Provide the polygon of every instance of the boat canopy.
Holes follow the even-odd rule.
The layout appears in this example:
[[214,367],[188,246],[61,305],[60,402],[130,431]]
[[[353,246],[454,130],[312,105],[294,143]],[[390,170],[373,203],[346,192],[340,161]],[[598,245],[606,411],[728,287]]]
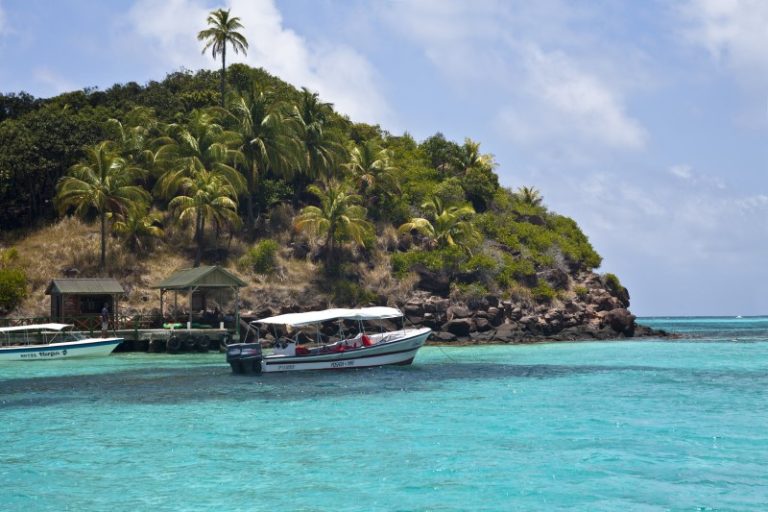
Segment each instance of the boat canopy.
[[45,330],[52,331],[60,331],[66,328],[71,326],[71,324],[51,323],[47,323],[45,324],[36,324],[19,326],[5,327],[0,327],[0,332],[12,332],[35,331]]
[[355,309],[341,308],[335,308],[326,310],[298,313],[291,313],[255,320],[250,323],[255,324],[261,323],[268,324],[275,324],[295,326],[303,326],[338,319],[344,319],[360,321],[365,320],[379,320],[393,318],[401,318],[403,315],[398,309],[389,307],[368,307]]

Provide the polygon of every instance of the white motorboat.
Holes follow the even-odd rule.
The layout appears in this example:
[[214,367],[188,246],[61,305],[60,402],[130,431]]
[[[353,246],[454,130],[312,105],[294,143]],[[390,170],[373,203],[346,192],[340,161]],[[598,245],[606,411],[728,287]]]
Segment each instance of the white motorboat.
[[[373,325],[378,321],[393,319],[403,323],[403,315],[398,309],[387,307],[369,307],[354,309],[341,308],[301,313],[291,313],[252,321],[257,338],[254,343],[242,343],[229,345],[227,349],[227,360],[234,373],[261,373],[332,369],[344,369],[392,365],[410,365],[418,352],[431,333],[431,328],[402,328],[395,330],[385,330],[380,324],[378,332]],[[294,336],[277,338],[270,353],[263,353],[258,326],[262,325],[287,326],[289,331],[295,331]],[[333,321],[338,322],[339,331],[334,338],[324,343],[320,326]],[[316,338],[309,346],[299,343],[309,335],[304,328],[316,325]],[[344,328],[354,324],[355,335],[347,335]]]
[[71,330],[72,324],[48,323],[9,327],[0,327],[0,361],[29,361],[83,357],[104,356],[108,355],[122,342],[123,338],[110,337],[106,338],[88,338]]

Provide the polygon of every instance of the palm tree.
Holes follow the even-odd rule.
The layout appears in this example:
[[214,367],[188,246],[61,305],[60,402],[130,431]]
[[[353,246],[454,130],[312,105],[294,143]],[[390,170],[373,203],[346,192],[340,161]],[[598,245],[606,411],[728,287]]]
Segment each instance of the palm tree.
[[[195,214],[195,240],[198,247],[194,266],[199,266],[202,253],[205,220],[210,218],[217,222],[225,221],[234,227],[241,223],[230,215],[237,217],[236,210],[231,213],[225,210],[237,205],[237,195],[246,191],[246,181],[233,165],[238,161],[242,161],[242,152],[231,148],[241,140],[238,134],[224,130],[222,126],[216,123],[212,112],[193,111],[187,126],[169,125],[169,135],[164,137],[155,157],[158,166],[163,172],[155,185],[156,195],[170,199],[169,208],[179,211],[179,219],[184,220]],[[199,202],[206,196],[211,196],[210,203]],[[214,188],[218,195],[213,194]]]
[[519,201],[528,206],[536,207],[540,207],[543,201],[543,197],[540,192],[534,187],[521,186],[518,190],[514,195]]
[[207,19],[207,22],[210,28],[200,31],[197,36],[199,41],[207,41],[201,53],[204,53],[211,47],[212,56],[215,60],[217,55],[221,54],[222,67],[221,80],[221,106],[224,107],[225,95],[226,67],[226,52],[227,44],[230,44],[235,53],[241,51],[247,55],[248,43],[245,37],[236,30],[243,28],[239,17],[230,17],[230,10],[218,9],[210,13]]
[[337,171],[337,164],[346,151],[339,140],[338,134],[329,128],[329,122],[332,111],[332,104],[319,101],[319,95],[303,88],[300,102],[294,109],[295,117],[299,122],[301,138],[304,144],[305,154],[305,160],[304,169],[307,176],[312,179],[321,178],[328,180],[334,178]]
[[450,167],[457,175],[462,176],[466,174],[471,168],[486,168],[491,169],[495,166],[492,155],[480,153],[480,143],[475,142],[468,138],[465,138],[464,144],[459,148],[460,150],[457,155],[453,157],[449,163]]
[[409,232],[414,230],[426,236],[435,243],[437,247],[452,246],[456,245],[468,251],[470,247],[481,240],[481,236],[472,223],[467,220],[476,213],[470,205],[445,207],[437,196],[420,205],[430,219],[426,218],[414,218],[400,226],[398,230],[400,233]]
[[168,135],[159,140],[160,147],[154,157],[158,168],[162,172],[155,187],[158,197],[172,198],[181,185],[183,178],[189,178],[203,170],[216,173],[228,181],[234,190],[239,193],[246,191],[246,181],[233,165],[243,158],[240,152],[232,148],[238,145],[240,138],[238,134],[224,130],[211,112],[196,110],[191,113],[187,126],[173,124],[168,127]]
[[395,196],[400,194],[400,184],[394,173],[397,169],[393,163],[394,157],[392,150],[384,149],[374,140],[369,140],[360,145],[353,148],[350,153],[350,159],[347,168],[357,183],[358,193],[365,198],[369,211],[375,211],[382,198]]
[[159,237],[163,235],[163,229],[159,226],[160,222],[160,215],[149,211],[149,206],[145,204],[140,204],[135,207],[128,210],[128,212],[117,217],[112,226],[113,232],[121,236],[124,240],[129,249],[142,252],[146,249],[148,240]]
[[100,270],[105,269],[106,251],[106,230],[107,218],[112,214],[124,214],[130,209],[141,203],[148,203],[151,199],[148,193],[136,183],[147,172],[137,166],[129,165],[127,161],[118,155],[114,142],[105,141],[93,146],[85,147],[85,159],[71,167],[68,176],[63,177],[57,185],[57,194],[55,200],[59,212],[63,214],[69,207],[74,207],[75,214],[84,215],[92,208],[96,210],[101,222],[101,243]]
[[270,171],[286,177],[291,177],[294,170],[299,166],[302,155],[301,143],[298,137],[295,120],[282,115],[281,106],[273,101],[270,97],[262,92],[256,94],[253,90],[248,96],[236,98],[230,107],[231,114],[237,123],[241,141],[240,150],[243,154],[246,168],[245,173],[247,184],[247,203],[246,207],[247,229],[252,234],[255,226],[254,197],[256,193],[259,177]]
[[182,192],[169,202],[169,207],[178,217],[179,221],[194,220],[196,248],[194,267],[199,267],[201,260],[205,238],[204,237],[206,220],[210,220],[218,226],[225,224],[238,227],[241,221],[237,213],[237,192],[230,182],[220,174],[202,169],[190,176],[185,176],[180,179],[179,187]]
[[121,155],[129,161],[138,165],[151,165],[155,156],[150,148],[153,138],[153,132],[157,132],[158,122],[154,118],[150,109],[145,107],[136,107],[127,115],[130,119],[127,126],[117,119],[112,118],[107,120],[106,129],[112,133],[112,139],[117,145]]
[[325,236],[325,243],[326,269],[330,270],[336,257],[337,245],[350,240],[359,246],[364,246],[364,238],[371,233],[372,227],[366,218],[367,210],[360,205],[361,199],[358,195],[348,193],[341,184],[331,180],[323,189],[315,185],[308,186],[308,191],[317,197],[320,201],[320,206],[307,206],[302,209],[294,224],[296,228],[317,236]]

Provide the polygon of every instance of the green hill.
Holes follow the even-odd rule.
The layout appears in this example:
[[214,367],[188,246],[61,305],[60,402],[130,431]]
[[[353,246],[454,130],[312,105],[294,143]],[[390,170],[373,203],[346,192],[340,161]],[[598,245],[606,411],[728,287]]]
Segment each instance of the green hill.
[[245,306],[297,307],[328,304],[395,303],[401,306],[425,294],[469,305],[490,296],[509,303],[508,309],[537,312],[580,302],[585,309],[599,289],[620,300],[608,310],[628,306],[628,295],[615,278],[596,280],[593,271],[602,261],[574,220],[549,211],[534,186],[512,190],[499,185],[496,162],[474,140],[450,141],[439,133],[422,141],[350,120],[312,92],[297,89],[262,70],[236,64],[228,67],[226,108],[220,108],[219,72],[174,72],[160,82],[117,84],[106,90],[75,91],[44,100],[23,93],[0,95],[0,222],[5,255],[0,261],[0,287],[19,289],[18,272],[25,274],[24,298],[0,292],[0,307],[9,315],[45,313],[42,288],[64,268],[77,267],[81,276],[111,274],[130,283],[129,306],[137,310],[151,307],[148,279],[192,264],[224,264],[255,284]]

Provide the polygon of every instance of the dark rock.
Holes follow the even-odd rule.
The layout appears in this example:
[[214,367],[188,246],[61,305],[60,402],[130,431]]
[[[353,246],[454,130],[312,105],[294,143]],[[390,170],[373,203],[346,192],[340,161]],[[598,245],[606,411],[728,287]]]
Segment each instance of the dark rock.
[[615,295],[616,297],[624,308],[628,308],[630,304],[630,297],[628,289],[622,286],[620,290],[616,291]]
[[450,332],[458,336],[469,336],[470,332],[473,330],[474,324],[472,320],[467,318],[457,318],[459,319],[454,319],[447,322],[443,325],[442,330]]
[[566,272],[558,268],[554,268],[541,271],[536,274],[537,278],[545,281],[553,288],[558,290],[567,289],[569,277]]
[[298,242],[290,244],[290,246],[292,253],[292,257],[296,259],[303,259],[307,257],[311,250],[311,248],[308,242]]
[[488,309],[489,303],[487,299],[484,297],[482,298],[473,298],[469,299],[468,303],[468,307],[473,310],[478,311],[484,311]]
[[575,313],[583,311],[583,307],[579,304],[575,302],[571,301],[569,301],[564,304],[565,310],[569,313]]
[[438,329],[442,324],[442,322],[438,321],[436,317],[430,313],[426,313],[424,318],[419,324],[424,327],[428,327],[434,331]]
[[412,270],[417,273],[419,277],[418,288],[443,296],[447,296],[450,291],[450,280],[446,274],[432,271],[427,268],[424,265],[418,264],[412,267]]
[[521,330],[519,328],[516,324],[503,324],[497,328],[494,332],[494,339],[501,342],[508,343],[513,343],[518,341],[522,336]]
[[485,332],[491,330],[492,326],[489,320],[485,318],[476,318],[475,321],[475,327],[478,332]]
[[484,343],[490,342],[497,341],[494,331],[486,331],[484,332],[475,332],[470,335],[470,340],[477,342],[486,342]]
[[472,313],[470,309],[465,306],[459,305],[453,305],[448,308],[448,318],[454,319],[455,318],[465,318],[470,317]]
[[564,329],[554,335],[552,339],[559,341],[573,341],[583,339],[587,336],[580,327],[573,326]]
[[621,308],[621,302],[615,297],[611,295],[606,291],[602,291],[598,293],[591,294],[591,302],[597,307],[597,311],[609,311],[617,308]]
[[474,317],[477,318],[489,319],[490,318],[490,314],[486,311],[482,310],[480,310],[474,312]]
[[424,318],[419,316],[406,316],[407,319],[411,324],[420,326],[424,325]]
[[424,303],[424,308],[425,312],[432,313],[439,317],[445,317],[447,311],[450,306],[450,300],[433,297],[431,297],[430,300]]
[[453,342],[457,340],[457,336],[452,333],[443,331],[436,331],[431,334],[430,340],[440,342]]
[[493,326],[496,327],[500,326],[504,320],[504,316],[503,311],[497,307],[489,307],[487,314],[490,321]]
[[403,309],[403,313],[408,316],[423,316],[425,309],[423,303],[417,302],[410,302],[405,305]]
[[616,332],[630,337],[634,335],[636,317],[624,308],[618,308],[607,312],[603,318],[604,325],[608,326]]

